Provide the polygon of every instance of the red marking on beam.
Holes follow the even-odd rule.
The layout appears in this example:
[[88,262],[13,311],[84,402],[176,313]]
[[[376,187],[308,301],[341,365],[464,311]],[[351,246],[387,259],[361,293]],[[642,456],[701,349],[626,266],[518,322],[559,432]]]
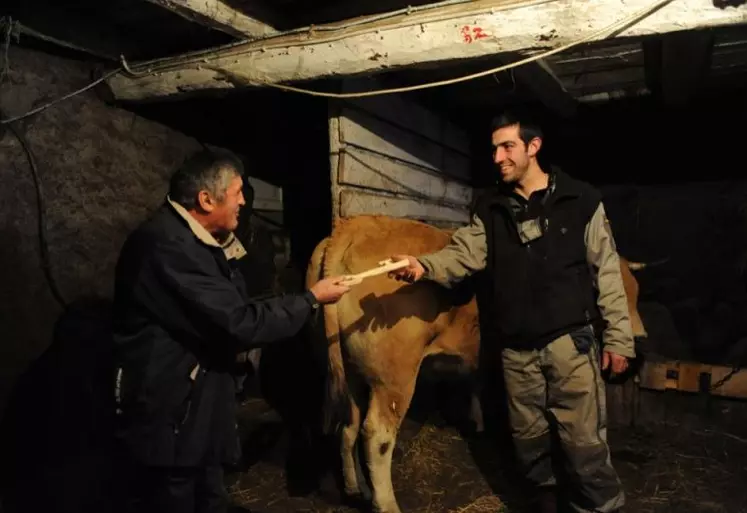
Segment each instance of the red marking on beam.
[[463,39],[465,43],[471,43],[479,39],[489,38],[489,36],[481,27],[477,26],[472,26],[466,25],[461,28],[461,32]]

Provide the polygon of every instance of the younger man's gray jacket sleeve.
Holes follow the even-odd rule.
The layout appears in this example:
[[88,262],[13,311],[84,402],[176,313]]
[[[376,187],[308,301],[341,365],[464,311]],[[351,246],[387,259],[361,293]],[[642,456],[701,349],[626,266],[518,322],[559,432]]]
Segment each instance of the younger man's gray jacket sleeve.
[[604,207],[601,202],[586,227],[585,239],[587,251],[587,258],[597,282],[599,292],[598,299],[598,305],[603,316],[607,323],[603,338],[604,350],[623,356],[633,358],[635,357],[634,341],[629,310],[620,267],[620,260],[610,226],[606,216]]
[[487,248],[484,225],[478,216],[473,216],[469,225],[459,228],[454,232],[448,245],[437,252],[422,256],[418,258],[426,270],[425,278],[436,282],[444,286],[448,287],[485,268],[486,264]]

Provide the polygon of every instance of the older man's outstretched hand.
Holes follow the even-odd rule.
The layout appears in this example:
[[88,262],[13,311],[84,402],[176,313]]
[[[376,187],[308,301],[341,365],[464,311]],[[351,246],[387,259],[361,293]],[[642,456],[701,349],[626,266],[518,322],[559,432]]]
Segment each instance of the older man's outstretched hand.
[[342,296],[350,290],[350,286],[344,284],[345,276],[336,276],[322,279],[309,289],[316,299],[321,304],[328,304],[337,302]]

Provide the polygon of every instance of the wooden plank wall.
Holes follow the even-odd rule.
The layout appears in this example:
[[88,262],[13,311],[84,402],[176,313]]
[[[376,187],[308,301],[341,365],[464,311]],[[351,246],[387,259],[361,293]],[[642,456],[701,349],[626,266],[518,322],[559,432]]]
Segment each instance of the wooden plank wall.
[[254,190],[254,198],[253,209],[264,211],[279,212],[282,214],[283,208],[283,199],[282,188],[251,176],[246,176],[245,179],[250,183]]
[[[470,150],[469,139],[459,128],[401,95],[390,94],[331,102],[329,119],[333,218],[346,217],[363,214],[379,214],[415,219],[439,226],[453,227],[465,224],[469,221],[468,209],[472,199]],[[343,91],[354,91],[370,89],[371,85],[362,86],[361,79],[344,80]]]
[[242,213],[236,233],[249,253],[242,265],[242,271],[250,283],[250,295],[259,296],[268,293],[279,293],[300,290],[295,283],[292,288],[280,283],[290,258],[290,238],[285,226],[283,188],[252,176],[245,176],[245,180],[249,182],[255,191],[251,217],[247,211]]

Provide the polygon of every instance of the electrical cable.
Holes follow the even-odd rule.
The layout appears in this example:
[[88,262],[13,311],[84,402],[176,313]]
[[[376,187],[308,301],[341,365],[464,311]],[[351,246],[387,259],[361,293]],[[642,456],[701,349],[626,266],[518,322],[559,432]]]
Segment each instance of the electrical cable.
[[42,268],[52,294],[54,298],[60,305],[63,309],[67,309],[67,303],[56,282],[53,275],[46,234],[46,215],[45,200],[36,162],[32,151],[25,138],[13,125],[9,125],[8,128],[18,140],[25,152],[31,172],[35,187],[38,213],[38,231]]
[[[250,84],[272,87],[283,90],[318,96],[336,98],[352,98],[406,92],[457,83],[489,75],[548,57],[584,43],[594,39],[602,38],[605,34],[612,33],[625,27],[634,24],[674,0],[661,0],[656,3],[585,37],[571,42],[554,49],[531,56],[521,60],[465,76],[417,85],[363,92],[341,93],[332,93],[317,91],[281,84],[251,79],[237,73],[209,66],[203,66],[225,75],[231,75],[235,78]],[[154,70],[139,73],[134,71],[127,63],[125,59],[121,57],[122,65],[126,74],[134,77],[152,74]],[[262,47],[259,51],[267,50],[267,47]],[[326,40],[314,42],[328,42]],[[281,47],[288,47],[287,43]],[[163,70],[159,66],[158,70]]]
[[20,120],[44,110],[62,101],[77,95],[97,85],[101,82],[122,71],[120,67],[117,69],[109,72],[93,82],[77,90],[51,101],[20,115],[6,119],[0,120],[0,124],[8,124]]
[[548,51],[537,54],[514,62],[464,76],[410,86],[406,86],[372,91],[344,93],[333,93],[317,91],[276,83],[259,81],[247,78],[234,72],[213,68],[214,71],[231,75],[248,83],[317,96],[335,98],[356,98],[396,93],[400,93],[452,84],[486,76],[517,67],[531,62],[543,59],[595,39],[602,38],[605,34],[614,32],[639,21],[674,0],[661,0],[654,5],[641,10],[625,18],[587,36]]
[[89,54],[103,60],[115,62],[119,62],[116,57],[85,47],[42,33],[30,27],[23,25],[19,22],[15,22],[18,32],[35,38],[83,53]]
[[[269,49],[293,46],[302,46],[311,43],[322,43],[335,41],[341,38],[370,32],[379,31],[382,27],[373,27],[343,34],[339,36],[289,43],[280,43],[273,45],[257,45],[260,43],[301,33],[309,33],[312,39],[316,32],[343,32],[354,27],[402,15],[408,15],[441,7],[463,4],[474,3],[474,0],[447,0],[437,3],[405,8],[346,22],[307,26],[254,38],[248,38],[211,48],[187,52],[177,56],[163,57],[137,63],[135,67],[151,67],[145,74],[150,74],[153,65],[185,60],[177,64],[188,64],[195,61],[199,61],[218,55],[224,57],[241,55],[256,50],[265,51]],[[551,2],[556,0],[515,0],[512,4],[467,10],[461,16],[470,16],[537,5]],[[404,22],[392,25],[396,28],[412,24],[432,22],[453,17],[453,12],[449,14],[421,20]],[[228,53],[231,49],[246,47],[244,52]],[[142,74],[126,67],[129,75],[138,76]],[[162,67],[156,69],[162,72]]]
[[[602,36],[622,29],[639,21],[674,0],[661,0],[654,4],[585,37],[554,49],[531,56],[521,60],[465,76],[411,86],[360,92],[342,93],[332,93],[317,91],[275,83],[260,81],[248,78],[236,73],[214,68],[210,68],[219,73],[230,74],[247,83],[315,96],[338,98],[352,98],[406,92],[457,83],[489,75],[548,57]],[[138,73],[132,70],[123,56],[120,56],[122,66],[106,74],[89,85],[21,115],[8,119],[0,120],[0,124],[6,124],[26,117],[41,111],[61,101],[81,93],[110,78],[124,71],[126,75],[137,76],[147,75],[151,73]],[[551,0],[538,0],[538,3],[544,3]]]

